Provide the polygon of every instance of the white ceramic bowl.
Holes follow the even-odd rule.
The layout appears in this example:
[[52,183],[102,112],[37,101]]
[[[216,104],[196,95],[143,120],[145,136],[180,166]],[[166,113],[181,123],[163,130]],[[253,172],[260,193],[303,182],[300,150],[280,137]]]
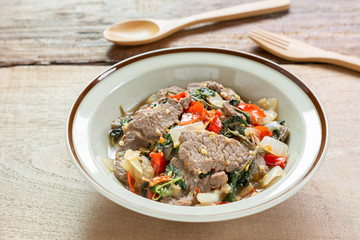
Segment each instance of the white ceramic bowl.
[[[308,86],[297,77],[280,66],[268,60],[248,53],[216,48],[190,48],[165,49],[141,54],[118,63],[106,70],[95,78],[84,88],[75,101],[70,111],[67,122],[67,146],[76,166],[88,182],[106,197],[124,207],[140,213],[159,218],[178,221],[193,222],[206,222],[233,219],[256,213],[280,203],[294,194],[314,175],[324,157],[328,142],[328,126],[326,116],[320,102]],[[289,142],[289,154],[288,163],[285,169],[286,175],[275,184],[259,194],[241,201],[217,206],[199,207],[175,206],[153,201],[134,194],[124,188],[110,171],[106,169],[100,159],[108,156],[108,132],[112,120],[119,116],[119,106],[122,105],[125,110],[131,108],[135,105],[160,89],[172,85],[186,87],[188,83],[209,80],[217,81],[227,87],[231,87],[242,97],[249,100],[265,97],[275,97],[279,99],[278,113],[280,118],[286,120],[291,131]]]

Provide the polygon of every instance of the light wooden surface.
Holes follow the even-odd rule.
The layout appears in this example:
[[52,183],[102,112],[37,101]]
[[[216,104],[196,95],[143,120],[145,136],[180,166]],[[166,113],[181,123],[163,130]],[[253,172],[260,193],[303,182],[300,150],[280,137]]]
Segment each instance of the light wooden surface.
[[[181,0],[76,0],[46,1],[26,0],[10,1],[0,0],[0,239],[214,239],[338,239],[351,240],[360,239],[360,104],[360,73],[324,64],[294,64],[271,55],[262,50],[246,36],[251,29],[257,27],[289,36],[328,50],[360,57],[360,0],[293,0],[289,12],[226,22],[183,30],[161,41],[138,47],[116,47],[102,38],[102,31],[108,26],[122,19],[140,17],[175,18],[248,2],[253,0]],[[240,219],[215,223],[184,223],[161,220],[132,212],[110,201],[92,189],[77,171],[68,154],[65,143],[65,120],[70,106],[81,89],[94,77],[110,64],[134,55],[155,49],[190,45],[222,47],[245,51],[263,56],[281,64],[302,78],[316,93],[325,107],[330,125],[330,143],[327,155],[319,170],[311,181],[295,195],[281,204],[258,214]]]
[[106,68],[102,66],[23,66],[0,69],[0,128],[1,132],[0,159],[0,239],[232,239],[360,239],[360,186],[359,182],[360,170],[360,140],[359,135],[360,115],[359,95],[360,89],[360,74],[337,67],[318,65],[283,65],[302,79],[315,91],[326,110],[330,125],[330,143],[327,155],[319,170],[311,181],[294,196],[277,206],[258,214],[240,219],[215,223],[184,223],[161,220],[138,214],[117,205],[93,190],[77,171],[68,154],[65,144],[65,124],[67,112],[78,93],[90,79]]
[[157,42],[139,47],[124,47],[116,46],[102,38],[102,32],[109,26],[114,23],[127,18],[145,17],[162,18],[176,18],[216,9],[256,1],[254,0],[139,0],[99,0],[95,1],[83,0],[47,0],[46,2],[35,0],[22,0],[14,1],[0,0],[0,66],[9,66],[27,64],[100,64],[113,63],[140,53],[161,48],[183,46],[209,46],[222,47],[247,51],[258,54],[279,62],[285,61],[266,53],[257,47],[251,40],[246,37],[250,30],[256,27],[290,36],[328,50],[360,57],[360,0],[292,0],[289,12],[280,13],[239,20],[230,21],[202,27],[194,27],[177,33]]

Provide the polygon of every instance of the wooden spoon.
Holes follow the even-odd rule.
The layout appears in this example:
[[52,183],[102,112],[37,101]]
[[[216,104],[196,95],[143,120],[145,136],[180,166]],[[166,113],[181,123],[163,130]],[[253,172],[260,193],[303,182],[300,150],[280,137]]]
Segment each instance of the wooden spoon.
[[210,22],[217,22],[262,15],[282,11],[289,9],[291,0],[264,0],[266,1],[261,1],[239,5],[231,7],[193,15],[185,18],[165,20],[161,19],[136,19],[126,20],[115,24],[106,29],[103,34],[106,39],[118,45],[140,45],[150,43],[158,40],[189,26],[201,23]]

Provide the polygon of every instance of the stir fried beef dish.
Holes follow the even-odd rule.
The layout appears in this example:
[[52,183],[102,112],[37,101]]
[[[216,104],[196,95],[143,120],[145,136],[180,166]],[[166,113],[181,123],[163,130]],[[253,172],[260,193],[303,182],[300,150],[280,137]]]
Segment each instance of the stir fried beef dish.
[[277,119],[277,108],[278,100],[274,98],[264,98],[251,101],[245,101],[233,90],[213,81],[190,83],[186,89],[175,86],[161,89],[150,97],[144,104],[129,115],[122,111],[122,116],[112,122],[110,133],[111,141],[116,148],[115,158],[104,162],[114,173],[116,177],[129,191],[152,200],[175,205],[200,206],[217,205],[236,201],[253,196],[272,184],[283,175],[287,160],[288,146],[285,142],[290,132],[285,121]]

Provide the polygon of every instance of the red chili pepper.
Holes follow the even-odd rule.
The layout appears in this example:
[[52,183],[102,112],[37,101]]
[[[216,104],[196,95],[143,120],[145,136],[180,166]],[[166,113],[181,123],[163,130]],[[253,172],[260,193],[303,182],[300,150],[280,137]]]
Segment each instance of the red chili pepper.
[[224,201],[226,202],[221,202],[217,203],[217,205],[221,205],[230,203],[230,201]]
[[219,118],[218,115],[215,115],[215,116],[212,121],[211,121],[207,130],[212,132],[219,133],[222,127],[222,123]]
[[217,109],[215,112],[215,116],[216,114],[219,118],[220,117],[223,115],[221,111],[222,110]]
[[251,116],[251,121],[256,123],[258,119],[260,119],[266,117],[266,115],[258,106],[254,104],[240,103],[237,107],[243,111],[249,113]]
[[255,126],[257,127],[253,127],[258,130],[259,130],[259,140],[261,140],[266,136],[271,136],[272,134],[272,132],[267,128],[269,127],[263,126]]
[[135,190],[133,186],[135,182],[135,181],[131,176],[128,170],[127,172],[127,178],[128,182],[131,192],[136,193]]
[[[215,122],[213,124],[215,125],[210,129],[214,128],[214,132],[219,132],[222,126],[222,124],[220,120],[219,119],[220,116],[222,116],[222,112],[219,110],[213,110],[207,111],[204,107],[202,103],[200,102],[191,101],[189,107],[182,116],[182,117],[181,121],[179,125],[184,125],[199,121],[203,121],[204,125],[206,126],[211,122],[215,120],[215,117],[217,117]],[[218,129],[219,127],[220,125],[220,129]],[[212,130],[207,129],[210,131]]]
[[185,91],[172,96],[169,96],[170,98],[175,99],[179,101],[181,99],[186,97],[186,92]]
[[281,166],[279,167],[284,168],[286,163],[287,157],[283,156],[279,156],[272,154],[265,154],[264,158],[267,165],[268,166]]
[[146,188],[147,192],[147,197],[148,199],[152,199],[152,198],[154,194],[153,192],[148,189],[150,188]]
[[200,102],[191,101],[190,104],[189,108],[186,111],[187,113],[191,113],[195,115],[203,116],[206,115],[207,112],[202,103]]
[[179,125],[185,125],[190,124],[196,122],[200,119],[200,116],[195,114],[189,113],[183,113],[183,114],[181,118],[181,123],[180,121]]
[[150,154],[151,160],[151,164],[154,169],[154,174],[157,175],[161,174],[161,173],[165,172],[166,162],[163,152],[158,152],[160,153],[152,153]]
[[159,183],[162,182],[166,182],[170,180],[171,179],[170,176],[160,176],[152,178],[149,185],[150,187],[154,186]]

